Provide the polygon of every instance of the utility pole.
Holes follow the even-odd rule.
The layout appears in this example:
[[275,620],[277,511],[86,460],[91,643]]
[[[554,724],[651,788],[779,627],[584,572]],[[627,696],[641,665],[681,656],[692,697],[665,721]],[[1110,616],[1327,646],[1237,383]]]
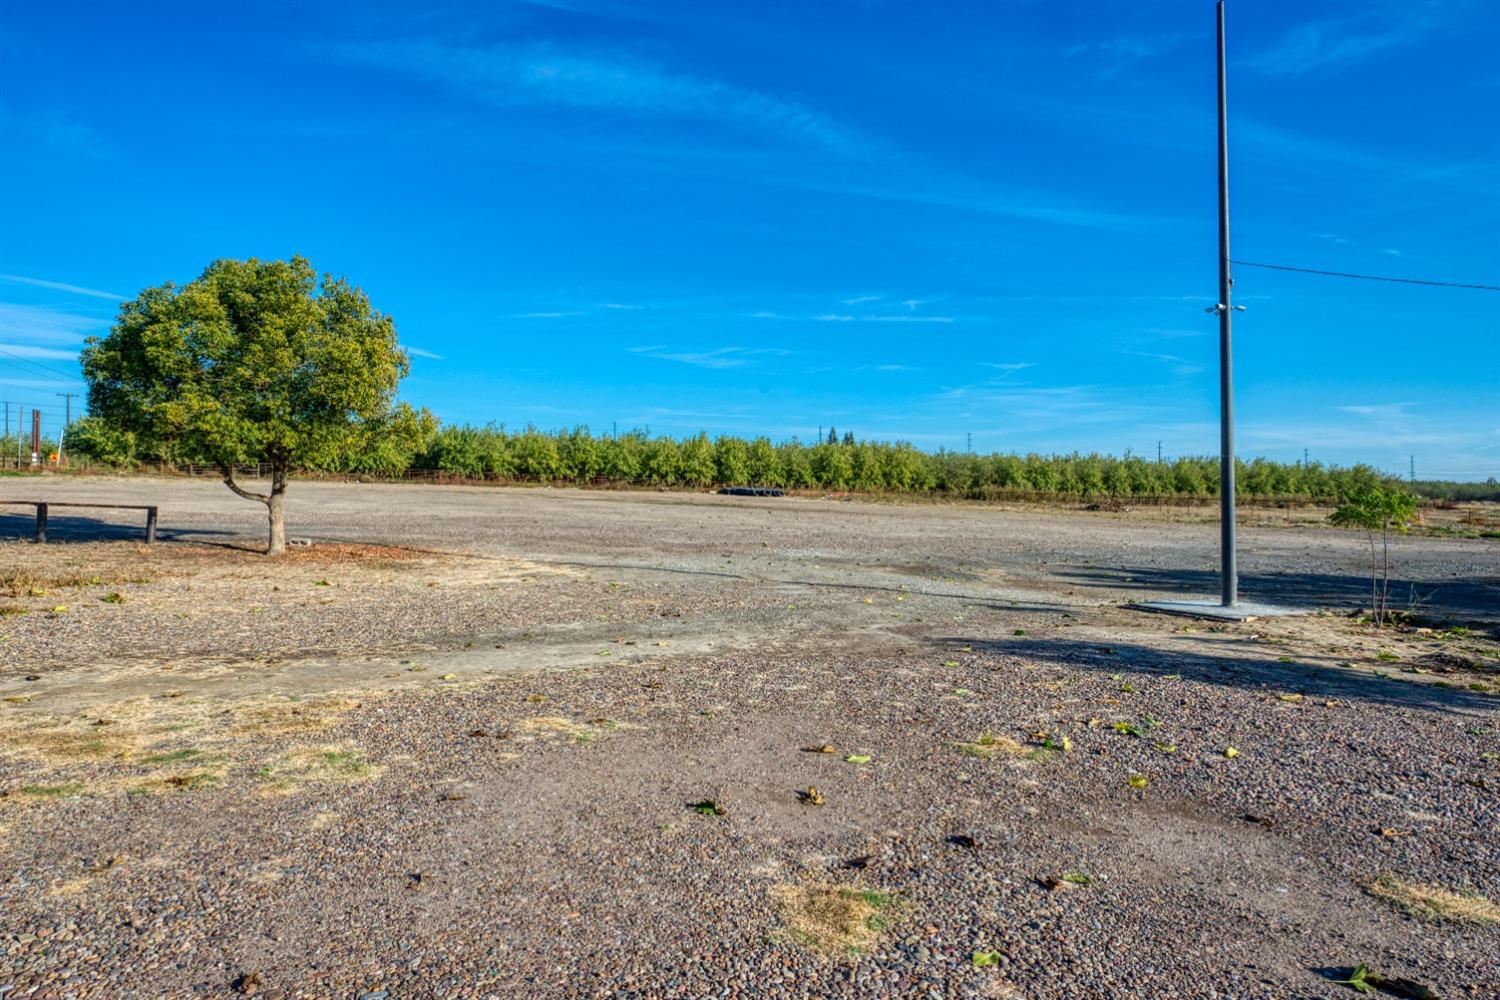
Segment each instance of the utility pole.
[[34,408],[32,412],[32,446],[31,465],[36,466],[40,460],[41,434],[41,411]]
[[71,400],[76,397],[78,393],[56,393],[65,399],[65,418],[63,426],[59,433],[57,454],[59,467],[63,466],[64,456],[64,436],[67,429],[71,424]]
[[1308,457],[1309,453],[1307,448],[1304,448],[1303,463],[1304,467],[1308,465],[1309,461]]
[[966,432],[966,452],[972,454],[972,432]]
[[1409,479],[1411,483],[1415,484],[1415,474],[1414,455],[1409,456]]
[[1162,441],[1159,439],[1157,449],[1158,454],[1157,457],[1157,463],[1162,465]]
[[1235,458],[1232,383],[1231,316],[1235,308],[1231,300],[1233,282],[1230,271],[1229,192],[1227,114],[1227,87],[1225,29],[1225,0],[1217,1],[1218,130],[1219,290],[1219,302],[1210,311],[1217,311],[1220,327],[1221,464],[1220,487],[1221,509],[1221,605],[1227,608],[1236,606],[1238,599],[1236,536]]

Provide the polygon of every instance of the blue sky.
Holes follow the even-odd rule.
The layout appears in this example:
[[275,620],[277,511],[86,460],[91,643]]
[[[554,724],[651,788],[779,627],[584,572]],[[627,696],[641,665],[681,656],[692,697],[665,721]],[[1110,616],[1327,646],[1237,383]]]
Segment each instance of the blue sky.
[[[41,408],[55,427],[83,336],[106,331],[120,299],[154,283],[191,280],[214,257],[307,255],[318,268],[348,275],[395,319],[414,366],[403,395],[449,421],[750,433],[810,438],[821,426],[935,447],[1012,450],[1216,452],[1215,222],[1213,6],[1210,0],[728,3],[608,0],[436,3],[156,5],[13,4],[0,24],[0,398]],[[1234,252],[1240,259],[1500,285],[1499,5],[1490,0],[1239,0],[1230,4]],[[1500,475],[1500,294],[1348,281],[1237,269],[1236,376],[1241,453],[1351,463],[1467,478]]]

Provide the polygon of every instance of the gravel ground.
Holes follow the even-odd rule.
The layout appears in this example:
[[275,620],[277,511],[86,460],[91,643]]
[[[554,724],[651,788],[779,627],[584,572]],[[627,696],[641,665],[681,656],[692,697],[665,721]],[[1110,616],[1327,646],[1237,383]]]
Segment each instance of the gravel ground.
[[[1500,899],[1500,675],[1500,544],[1402,538],[1398,567],[1433,626],[1378,633],[1340,613],[1217,626],[1134,612],[1122,602],[1210,586],[1215,529],[1169,517],[559,491],[294,485],[291,532],[320,542],[273,566],[240,551],[256,512],[211,483],[128,480],[30,483],[10,495],[160,501],[165,544],[145,551],[112,522],[52,522],[64,546],[0,546],[0,605],[18,609],[0,624],[0,997],[908,997],[1352,997],[1334,981],[1358,963],[1424,983],[1445,997],[1494,997],[1500,927],[1412,916],[1367,890],[1384,876]],[[1361,537],[1309,527],[1247,528],[1246,591],[1346,610],[1363,595]],[[829,918],[816,901],[854,900]]]

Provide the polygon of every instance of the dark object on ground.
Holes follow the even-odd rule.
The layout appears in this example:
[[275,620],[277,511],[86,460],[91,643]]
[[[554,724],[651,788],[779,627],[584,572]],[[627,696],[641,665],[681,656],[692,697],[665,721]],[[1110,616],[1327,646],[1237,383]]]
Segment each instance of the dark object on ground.
[[751,487],[738,486],[721,488],[718,493],[722,495],[768,497],[782,497],[786,495],[782,489],[773,488]]
[[35,542],[43,545],[46,541],[49,507],[78,507],[141,510],[146,511],[145,539],[147,544],[153,544],[155,540],[158,507],[153,505],[109,504],[47,501],[14,500],[16,501],[0,501],[2,505],[32,505],[36,512],[36,521]]

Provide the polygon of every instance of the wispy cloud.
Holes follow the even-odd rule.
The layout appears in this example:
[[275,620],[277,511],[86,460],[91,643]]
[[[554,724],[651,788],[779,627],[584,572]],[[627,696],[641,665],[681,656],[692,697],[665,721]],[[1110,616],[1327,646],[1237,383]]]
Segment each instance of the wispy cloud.
[[1349,17],[1324,19],[1306,22],[1291,29],[1274,45],[1248,61],[1249,65],[1267,74],[1297,77],[1320,71],[1331,71],[1361,61],[1384,51],[1419,43],[1433,33],[1467,23],[1467,14],[1477,6],[1470,0],[1442,3],[1399,0],[1365,4],[1358,14]]
[[402,41],[341,43],[330,47],[331,54],[344,62],[370,66],[436,81],[476,99],[500,106],[551,105],[718,122],[838,149],[860,146],[861,139],[825,115],[796,100],[672,70],[625,52],[572,49],[548,42],[504,43],[478,47],[449,44],[431,38]]
[[611,310],[622,311],[638,311],[644,309],[644,306],[636,304],[630,304],[614,302],[601,303],[602,308]]
[[710,369],[723,369],[743,367],[764,356],[785,356],[792,353],[788,350],[768,348],[756,348],[752,349],[735,346],[706,351],[683,351],[669,350],[664,344],[651,346],[626,348],[629,353]]
[[817,314],[809,318],[817,322],[860,323],[872,322],[879,323],[933,323],[948,324],[956,321],[950,316],[921,316],[909,314],[875,314],[869,315],[835,314]]
[[0,386],[30,390],[45,391],[54,391],[75,389],[78,384],[77,380],[37,378],[20,378],[5,376],[0,376]]
[[1124,36],[1076,44],[1066,50],[1067,57],[1086,63],[1103,79],[1111,78],[1132,65],[1167,53],[1179,47],[1194,36],[1177,33],[1148,36]]
[[81,341],[84,337],[110,324],[108,319],[75,314],[43,307],[0,302],[0,338],[14,342],[68,343]]
[[66,283],[12,274],[0,274],[1,281],[66,292],[74,294],[118,301],[123,301],[131,297],[126,295],[84,287]]
[[572,317],[584,315],[583,311],[571,310],[569,311],[541,311],[513,314],[508,318],[517,319],[554,319]]
[[1343,405],[1336,408],[1341,411],[1361,416],[1386,419],[1404,417],[1408,415],[1408,411],[1414,404],[1407,402],[1395,402],[1375,404],[1359,404]]
[[883,296],[870,294],[866,294],[840,300],[840,304],[847,305],[857,305],[880,301]]
[[445,356],[420,348],[414,347],[407,345],[403,345],[403,349],[410,355],[416,357],[434,360],[443,360]]
[[1120,350],[1115,353],[1126,355],[1145,358],[1167,364],[1174,375],[1185,377],[1198,374],[1204,370],[1204,366],[1197,362],[1175,355],[1163,353],[1128,350]]
[[74,351],[23,344],[0,343],[0,352],[13,357],[29,359],[76,361],[78,357],[78,351]]

